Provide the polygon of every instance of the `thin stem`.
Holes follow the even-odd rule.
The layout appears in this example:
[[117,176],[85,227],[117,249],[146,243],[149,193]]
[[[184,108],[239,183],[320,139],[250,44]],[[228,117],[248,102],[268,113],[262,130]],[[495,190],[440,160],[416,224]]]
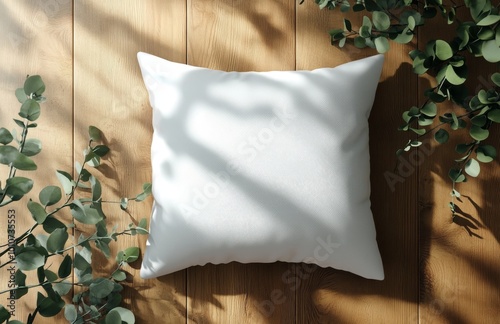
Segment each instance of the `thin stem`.
[[31,288],[47,286],[48,285],[60,283],[75,286],[85,286],[82,284],[78,283],[74,283],[62,280],[57,280],[59,281],[54,281],[52,282],[48,281],[41,283],[32,285],[22,286],[18,286],[14,288],[1,291],[0,290],[0,295],[3,294],[21,289],[31,289]]

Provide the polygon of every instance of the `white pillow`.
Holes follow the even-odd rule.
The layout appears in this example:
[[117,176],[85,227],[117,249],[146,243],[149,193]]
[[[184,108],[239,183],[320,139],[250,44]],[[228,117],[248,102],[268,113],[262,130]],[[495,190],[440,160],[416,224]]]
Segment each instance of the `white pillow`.
[[138,53],[138,58],[153,110],[152,172],[154,204],[151,219],[149,236],[141,270],[142,278],[156,277],[196,265],[242,262],[302,262],[349,271],[367,278],[382,280],[384,276],[370,205],[368,118],[383,64],[383,56],[377,55],[333,68],[326,68],[310,71],[224,72],[175,63],[144,53]]

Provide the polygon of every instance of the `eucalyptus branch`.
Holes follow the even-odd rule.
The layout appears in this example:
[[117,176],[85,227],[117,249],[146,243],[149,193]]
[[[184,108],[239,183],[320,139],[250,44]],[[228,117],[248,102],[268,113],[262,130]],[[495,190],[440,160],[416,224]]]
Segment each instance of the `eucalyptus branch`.
[[78,283],[74,283],[67,281],[63,280],[60,280],[56,281],[52,281],[54,282],[46,281],[42,283],[30,285],[21,286],[17,286],[14,288],[0,291],[0,295],[2,294],[9,293],[13,291],[15,291],[23,289],[29,289],[39,287],[48,286],[54,284],[60,283],[68,285],[77,286],[85,286],[82,284]]

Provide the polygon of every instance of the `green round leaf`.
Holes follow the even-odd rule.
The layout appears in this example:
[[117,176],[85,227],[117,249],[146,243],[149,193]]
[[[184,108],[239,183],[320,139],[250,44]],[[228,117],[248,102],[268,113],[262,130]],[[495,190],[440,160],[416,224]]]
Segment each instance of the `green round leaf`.
[[88,132],[89,134],[89,138],[93,141],[100,141],[101,139],[101,134],[102,134],[101,130],[94,126],[89,126]]
[[37,309],[38,309],[41,316],[46,317],[52,317],[56,315],[62,310],[64,306],[64,302],[60,297],[56,295],[58,298],[55,300],[51,298],[43,296],[39,291],[37,299]]
[[58,293],[60,297],[61,296],[64,296],[68,294],[70,292],[72,285],[68,280],[63,280],[62,282],[58,282],[54,284],[53,283],[53,287],[54,291]]
[[6,194],[12,195],[15,196],[21,196],[28,193],[32,188],[33,186],[33,181],[30,179],[22,177],[14,177],[6,180]]
[[34,270],[44,265],[45,263],[45,256],[36,251],[32,250],[28,250],[20,253],[16,256],[16,260],[18,269],[25,271]]
[[122,281],[126,279],[126,274],[125,272],[120,270],[116,270],[112,275],[113,279],[117,281]]
[[440,40],[436,40],[435,45],[435,53],[436,57],[442,61],[444,61],[450,59],[453,55],[453,51],[451,47],[446,41]]
[[406,44],[410,42],[413,38],[414,34],[411,31],[408,26],[395,38],[394,37],[394,41],[401,44]]
[[32,171],[37,169],[37,167],[33,160],[32,160],[25,155],[19,152],[15,147],[9,145],[0,146],[0,164],[10,165],[12,163],[13,166],[19,170]]
[[109,153],[110,149],[105,145],[97,145],[92,149],[93,153],[94,153],[100,157],[103,157]]
[[436,116],[437,112],[437,107],[435,103],[433,102],[428,102],[428,103],[422,107],[420,111],[424,114],[430,117],[432,117]]
[[68,173],[64,171],[57,170],[56,175],[62,186],[66,195],[72,194],[71,193],[75,185],[75,183],[71,175]]
[[434,135],[435,140],[439,143],[442,144],[446,143],[447,142],[449,138],[449,134],[446,130],[442,129],[439,129]]
[[[133,313],[129,310],[125,308],[121,307],[114,307],[108,314],[108,315],[111,313],[118,313],[121,319],[121,321],[126,323],[127,324],[134,324],[135,322],[135,317]],[[106,324],[110,324],[107,321],[107,317],[106,320]]]
[[66,304],[64,308],[64,315],[66,320],[71,323],[75,322],[77,319],[77,311],[75,305],[71,304]]
[[17,88],[15,92],[16,97],[21,104],[28,99],[27,95],[25,93],[23,88]]
[[489,26],[494,24],[500,21],[500,16],[498,15],[489,15],[484,18],[480,20],[477,24],[479,26]]
[[480,166],[478,162],[474,159],[472,158],[468,160],[465,166],[465,172],[469,175],[473,177],[477,177],[479,175],[480,171]]
[[110,311],[106,316],[105,320],[105,324],[122,324],[122,322],[121,317],[119,313],[114,311]]
[[354,45],[358,48],[365,48],[366,46],[366,42],[364,38],[360,36],[358,36],[354,38]]
[[485,60],[492,63],[495,63],[500,61],[500,48],[498,44],[497,44],[495,40],[490,40],[482,43],[481,52]]
[[72,260],[70,255],[68,253],[64,258],[59,267],[58,271],[58,275],[60,278],[64,278],[68,277],[71,273],[72,267]]
[[48,216],[50,217],[47,217],[43,224],[43,228],[45,232],[50,233],[59,228],[60,229],[65,229],[67,228],[66,225],[54,217],[52,216]]
[[27,139],[22,150],[22,153],[27,156],[33,156],[39,154],[42,149],[42,145],[40,140],[36,139]]
[[135,261],[139,258],[140,253],[140,249],[137,247],[129,247],[123,251],[124,255],[124,256],[123,260],[128,263],[131,263]]
[[55,204],[59,202],[60,201],[62,197],[62,193],[60,188],[56,186],[48,186],[43,189],[42,190],[39,195],[39,199],[42,205],[46,206],[50,206]]
[[90,284],[89,288],[91,296],[101,299],[106,297],[110,294],[111,294],[114,288],[114,284],[111,280],[103,278],[97,278],[94,282]]
[[6,309],[5,310],[4,306],[0,305],[0,323],[2,323],[8,320],[11,316],[10,312]]
[[500,87],[500,73],[496,72],[491,76],[491,78],[492,82],[498,87]]
[[38,96],[42,94],[45,90],[45,85],[42,79],[39,75],[32,75],[34,76],[29,76],[25,81],[24,86],[23,88],[26,95],[29,96],[32,94],[34,94]]
[[495,109],[490,111],[489,110],[487,117],[488,115],[488,119],[494,122],[499,123],[500,123],[500,109]]
[[472,125],[469,132],[471,137],[476,140],[479,141],[485,140],[489,135],[489,131],[480,127]]
[[496,158],[497,154],[496,148],[490,145],[480,145],[476,150],[476,157],[479,161],[484,163],[488,163],[492,161]]
[[390,26],[390,18],[385,12],[379,11],[374,11],[372,15],[372,19],[374,27],[379,31],[383,31],[387,30]]
[[19,114],[21,117],[26,118],[30,121],[34,121],[38,119],[40,115],[41,112],[39,103],[33,99],[27,99],[22,105]]
[[446,73],[445,74],[447,81],[454,85],[460,85],[462,84],[466,81],[467,75],[466,71],[465,66],[461,68],[456,68],[451,65],[448,65],[446,69]]
[[50,235],[47,241],[47,250],[52,253],[57,253],[65,248],[64,247],[64,246],[69,236],[66,229],[58,228],[53,231]]
[[11,143],[13,139],[13,137],[11,133],[5,128],[1,127],[3,128],[0,128],[0,143],[5,145]]
[[386,37],[380,36],[381,37],[377,37],[374,41],[377,52],[382,54],[388,51],[390,46],[389,43],[388,39]]
[[27,204],[27,206],[34,220],[39,224],[43,224],[45,221],[47,217],[47,213],[44,208],[44,207],[37,203],[30,200]]

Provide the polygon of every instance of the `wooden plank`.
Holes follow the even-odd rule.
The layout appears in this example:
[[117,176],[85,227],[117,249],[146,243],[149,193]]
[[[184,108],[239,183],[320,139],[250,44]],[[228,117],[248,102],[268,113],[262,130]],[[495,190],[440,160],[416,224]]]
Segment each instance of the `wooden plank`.
[[[151,122],[151,110],[136,58],[137,51],[142,51],[180,62],[185,61],[186,35],[186,2],[182,0],[128,1],[75,1],[75,20],[74,24],[75,46],[75,156],[81,157],[81,149],[85,144],[88,125],[95,125],[105,133],[107,143],[112,151],[111,156],[105,160],[104,168],[95,172],[102,180],[105,199],[116,200],[123,195],[131,198],[140,192],[142,183],[151,181],[150,146],[152,133]],[[138,323],[162,322],[175,323],[185,322],[186,306],[185,270],[155,280],[141,280],[139,276],[139,261],[135,266],[125,269],[133,278],[124,294],[124,303],[134,312]],[[109,220],[121,229],[131,222],[137,223],[140,218],[149,217],[152,199],[140,204],[130,204],[131,217],[110,206],[108,213]],[[129,238],[120,237],[118,244],[113,245],[113,252],[134,245],[139,245],[143,251],[146,238],[134,236]],[[103,261],[103,270],[110,271],[112,265],[95,252],[96,263]]]
[[[295,68],[294,21],[294,2],[286,0],[254,2],[250,1],[212,0],[189,0],[188,5],[188,64],[230,71],[267,70],[286,70]],[[188,270],[188,318],[191,323],[293,323],[295,314],[295,293],[283,282],[282,277],[284,273],[291,270],[291,265],[282,263],[266,264],[253,264],[245,265],[233,263],[226,265],[194,267]]]
[[[7,225],[15,226],[16,237],[33,225],[33,220],[26,206],[29,197],[38,202],[38,193],[45,186],[59,184],[54,172],[58,169],[72,171],[72,117],[72,2],[60,3],[56,2],[4,1],[0,3],[0,27],[2,31],[0,38],[0,57],[2,64],[0,68],[0,96],[2,100],[0,104],[0,127],[5,127],[10,130],[15,129],[20,133],[19,129],[11,119],[16,118],[20,105],[14,94],[15,89],[22,86],[27,75],[40,74],[45,82],[47,100],[42,106],[41,116],[37,121],[39,126],[29,131],[29,137],[41,140],[43,148],[41,153],[33,158],[39,167],[36,173],[18,171],[16,175],[30,177],[36,182],[31,192],[22,200],[0,209],[0,244],[7,243]],[[12,306],[9,310],[15,314],[10,320],[16,319],[26,322],[28,314],[36,308],[36,290],[16,301],[7,300],[8,294],[0,295],[0,304]],[[0,269],[0,291],[8,288],[11,272],[9,266]],[[64,320],[62,315],[55,318],[46,319],[36,316],[37,323],[46,323]],[[8,173],[7,166],[0,166],[0,180],[3,186]],[[26,284],[38,284],[35,273],[31,271]],[[53,257],[52,269],[56,268],[59,261]],[[7,260],[7,255],[1,258],[2,264]]]
[[[403,176],[401,183],[390,180],[396,163],[395,154],[396,150],[404,145],[407,135],[396,130],[401,123],[400,114],[416,102],[416,77],[412,74],[407,54],[411,46],[402,46],[391,43],[391,50],[386,56],[384,67],[375,102],[370,119],[370,136],[372,208],[376,225],[378,243],[383,259],[385,271],[385,281],[368,280],[342,271],[317,268],[307,280],[303,280],[297,292],[297,323],[416,323],[418,319],[417,308],[418,299],[417,282],[418,277],[417,252],[417,173],[414,164]],[[320,11],[313,1],[307,1],[297,8],[297,69],[311,69],[321,67],[335,66],[353,60],[375,54],[375,51],[367,49],[361,50],[347,44],[343,50],[330,45],[328,30],[342,27],[342,15],[338,12]],[[362,15],[349,13],[354,29],[359,27]]]
[[[421,268],[420,288],[421,294],[420,323],[498,323],[500,318],[500,244],[500,226],[498,220],[497,201],[500,172],[497,161],[487,165],[481,164],[481,173],[477,179],[469,178],[468,182],[457,186],[457,190],[462,194],[462,200],[455,202],[461,212],[452,221],[451,212],[448,206],[452,184],[447,174],[455,159],[461,157],[453,150],[456,144],[472,141],[465,132],[453,132],[451,141],[444,145],[437,145],[431,158],[422,165],[420,171],[420,195],[421,243],[420,260]],[[467,56],[467,62],[469,69],[468,84],[472,93],[479,90],[478,85],[482,87],[492,87],[488,77],[499,68],[491,64],[479,63],[483,60]],[[429,39],[441,38],[450,41],[456,25],[447,26],[439,16],[434,20],[429,20],[424,29],[420,32],[419,45],[421,49]],[[439,106],[439,115],[453,111],[460,115],[465,112],[462,108],[447,103]],[[435,86],[435,81],[425,77],[420,79],[419,88],[420,93],[431,86]],[[486,142],[497,147],[499,132],[497,128]]]

